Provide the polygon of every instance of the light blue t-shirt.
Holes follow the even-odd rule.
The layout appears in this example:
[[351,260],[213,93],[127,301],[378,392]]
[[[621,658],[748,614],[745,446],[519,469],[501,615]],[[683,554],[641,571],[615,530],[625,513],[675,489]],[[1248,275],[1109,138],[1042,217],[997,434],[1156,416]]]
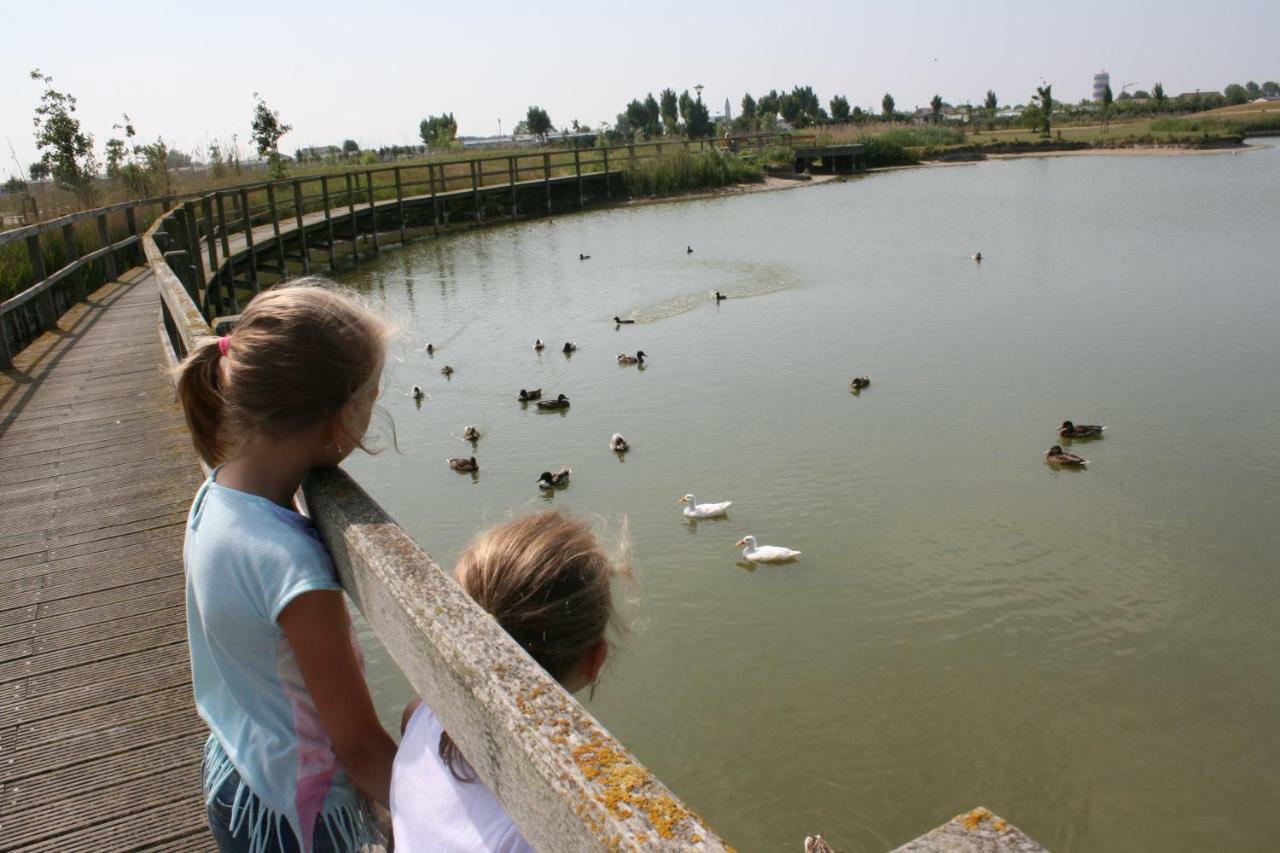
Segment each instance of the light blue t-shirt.
[[331,559],[309,520],[266,499],[218,484],[216,469],[197,493],[189,515],[184,547],[188,636],[196,707],[212,733],[206,754],[204,786],[207,801],[235,769],[241,778],[231,830],[248,821],[252,838],[261,843],[279,832],[281,819],[290,823],[305,852],[310,850],[317,817],[322,818],[334,836],[348,838],[354,848],[367,839],[368,828],[352,782],[338,762],[288,642],[276,619],[295,597],[314,590],[341,590]]

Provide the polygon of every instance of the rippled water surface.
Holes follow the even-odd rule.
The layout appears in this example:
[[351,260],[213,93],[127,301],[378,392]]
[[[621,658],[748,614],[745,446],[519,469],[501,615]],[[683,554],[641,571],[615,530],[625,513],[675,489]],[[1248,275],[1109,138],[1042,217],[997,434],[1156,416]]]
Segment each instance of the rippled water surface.
[[[383,302],[403,326],[383,396],[403,452],[352,459],[351,472],[446,567],[483,526],[550,503],[629,522],[639,582],[631,619],[590,710],[741,850],[798,850],[805,833],[820,832],[849,851],[884,851],[979,803],[992,808],[1056,851],[1269,849],[1280,795],[1280,430],[1280,150],[1232,156],[1033,159],[897,172],[796,190],[634,207],[503,227],[390,252],[346,279]],[[1072,447],[1091,461],[1086,471],[1054,471],[1041,460],[1063,418],[1108,425],[1105,439]],[[805,552],[792,566],[744,568],[734,541],[746,534]],[[386,719],[396,718],[408,688],[374,650],[372,673]],[[729,520],[686,524],[674,499],[691,490],[702,500],[734,500]],[[539,414],[515,403],[522,386],[570,396],[567,414]],[[443,459],[471,453],[458,436],[468,423],[481,429],[478,477],[453,473]],[[571,487],[547,497],[533,483],[541,470],[572,465]],[[645,370],[616,366],[617,352],[647,352]],[[606,448],[616,430],[634,443],[624,460]],[[858,397],[848,391],[849,378],[866,372],[874,383]],[[430,395],[418,409],[406,393],[414,382]],[[557,351],[566,339],[580,346],[571,359]],[[718,305],[707,296],[716,287],[734,297]],[[614,313],[640,321],[615,330]]]

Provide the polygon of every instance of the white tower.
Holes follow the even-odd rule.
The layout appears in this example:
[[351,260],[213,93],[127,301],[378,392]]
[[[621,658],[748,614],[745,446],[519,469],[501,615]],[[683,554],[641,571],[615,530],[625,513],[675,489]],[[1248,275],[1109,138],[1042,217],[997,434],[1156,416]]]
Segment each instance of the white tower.
[[1106,70],[1102,70],[1093,76],[1093,86],[1092,99],[1097,102],[1102,102],[1105,90],[1109,85],[1109,74]]

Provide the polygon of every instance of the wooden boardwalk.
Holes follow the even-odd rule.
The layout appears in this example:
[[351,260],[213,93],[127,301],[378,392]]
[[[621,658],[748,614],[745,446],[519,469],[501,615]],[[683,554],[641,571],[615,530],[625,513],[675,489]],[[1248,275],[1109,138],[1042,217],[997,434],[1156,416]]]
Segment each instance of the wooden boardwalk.
[[207,732],[193,709],[185,631],[182,543],[186,510],[202,477],[166,374],[157,325],[158,301],[150,271],[137,268],[120,283],[106,285],[61,318],[57,331],[46,333],[16,357],[14,368],[0,374],[0,851],[213,850],[200,795],[201,746]]

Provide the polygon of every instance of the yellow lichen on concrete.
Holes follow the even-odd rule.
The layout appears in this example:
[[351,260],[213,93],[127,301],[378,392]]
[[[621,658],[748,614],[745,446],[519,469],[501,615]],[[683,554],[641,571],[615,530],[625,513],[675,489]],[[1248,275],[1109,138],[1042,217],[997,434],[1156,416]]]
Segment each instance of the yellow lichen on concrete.
[[969,812],[963,819],[963,824],[967,830],[976,830],[984,819],[992,818],[992,813],[984,807],[978,807]]
[[604,789],[599,799],[612,813],[624,819],[631,817],[633,809],[644,813],[657,834],[664,839],[673,839],[675,828],[681,821],[694,816],[670,795],[644,790],[651,786],[651,779],[647,771],[635,764],[624,754],[598,741],[573,749],[574,758],[587,780],[600,784]]

